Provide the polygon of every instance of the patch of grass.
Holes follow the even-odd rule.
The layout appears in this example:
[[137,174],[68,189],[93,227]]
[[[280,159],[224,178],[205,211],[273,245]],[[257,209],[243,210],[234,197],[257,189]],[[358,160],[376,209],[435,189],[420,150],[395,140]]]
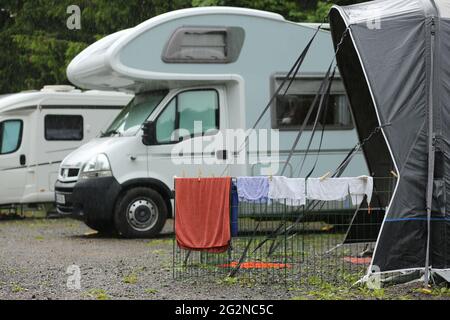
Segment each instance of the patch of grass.
[[319,277],[315,276],[310,276],[312,277],[309,277],[307,281],[310,285],[315,286],[319,286],[323,284],[323,282]]
[[100,300],[109,300],[110,298],[110,297],[104,289],[99,289],[93,288],[95,289],[91,289],[86,293],[88,297],[95,298],[93,299]]
[[43,241],[45,238],[41,235],[39,235],[35,237],[35,240],[39,241]]
[[377,299],[380,300],[384,299],[386,298],[386,294],[384,289],[370,289],[365,286],[360,286],[358,287],[360,292],[364,297]]
[[413,290],[414,292],[419,293],[425,295],[430,295],[435,297],[448,298],[450,297],[450,288],[446,287],[442,287],[436,286],[438,287],[428,288],[420,288]]
[[238,284],[239,281],[237,277],[228,277],[228,276],[222,279],[218,279],[217,281],[217,284],[224,285],[234,285]]
[[149,295],[153,295],[157,293],[158,291],[159,290],[148,288],[144,290],[145,293]]
[[136,284],[138,281],[138,277],[136,273],[134,272],[132,272],[126,276],[123,277],[122,282],[128,284]]
[[257,279],[253,278],[239,278],[238,283],[239,281],[240,286],[243,287],[250,288],[255,287],[256,283],[257,283]]
[[343,276],[344,281],[350,285],[350,286],[354,284],[359,280],[360,280],[362,275],[361,275],[357,273],[343,273],[342,278]]
[[337,300],[348,299],[350,295],[348,290],[344,288],[338,286],[334,286],[330,284],[326,283],[324,283],[316,290],[312,290],[307,293],[310,296],[320,300]]
[[308,300],[307,297],[303,296],[295,296],[290,299],[292,300]]
[[435,296],[444,297],[450,297],[450,288],[448,287],[437,287],[432,290],[432,294]]
[[18,293],[22,292],[27,291],[26,289],[22,287],[18,284],[13,284],[12,288],[12,292],[14,293]]

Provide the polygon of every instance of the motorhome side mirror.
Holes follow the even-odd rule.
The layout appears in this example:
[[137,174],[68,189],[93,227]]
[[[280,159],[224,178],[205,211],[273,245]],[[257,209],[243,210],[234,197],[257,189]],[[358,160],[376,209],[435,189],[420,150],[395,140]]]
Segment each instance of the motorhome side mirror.
[[143,124],[142,130],[143,132],[142,137],[142,141],[144,145],[155,145],[156,143],[156,123],[153,121],[148,121]]

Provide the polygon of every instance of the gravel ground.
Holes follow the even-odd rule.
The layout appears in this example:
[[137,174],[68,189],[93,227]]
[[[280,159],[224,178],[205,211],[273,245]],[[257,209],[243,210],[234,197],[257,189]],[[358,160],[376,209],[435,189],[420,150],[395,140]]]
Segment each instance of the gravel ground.
[[[349,291],[331,287],[321,287],[316,290],[303,291],[299,288],[287,288],[282,285],[244,284],[232,281],[208,281],[201,279],[180,281],[172,279],[172,221],[168,221],[162,235],[157,239],[126,240],[102,236],[95,233],[81,222],[69,219],[26,219],[16,220],[0,221],[0,299],[315,299],[319,298],[326,299],[448,299],[450,291],[446,289],[435,289],[427,294],[418,292],[418,286],[398,286],[373,293],[366,290],[357,289]],[[81,289],[67,289],[67,268],[72,265],[78,265],[81,271]]]

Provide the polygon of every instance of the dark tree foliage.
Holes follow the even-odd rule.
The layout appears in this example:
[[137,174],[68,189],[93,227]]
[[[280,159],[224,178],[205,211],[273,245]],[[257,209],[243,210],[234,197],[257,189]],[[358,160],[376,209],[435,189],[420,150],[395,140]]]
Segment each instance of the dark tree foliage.
[[[92,43],[106,35],[127,28],[132,27],[154,16],[173,10],[196,6],[235,6],[252,8],[276,12],[293,21],[321,21],[326,15],[332,3],[343,5],[352,3],[363,2],[359,0],[337,0],[333,1],[319,0],[76,0],[0,0],[0,93],[16,92],[21,90],[38,89],[47,84],[63,84],[68,83],[65,71],[68,64],[78,53]],[[81,30],[70,30],[65,26],[69,15],[66,11],[68,6],[75,3],[81,8]]]

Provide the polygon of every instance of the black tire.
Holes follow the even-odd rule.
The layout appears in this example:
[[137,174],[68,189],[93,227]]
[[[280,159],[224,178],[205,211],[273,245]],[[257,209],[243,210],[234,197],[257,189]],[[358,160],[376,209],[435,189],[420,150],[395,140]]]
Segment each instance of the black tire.
[[[143,187],[139,187],[128,190],[124,193],[117,203],[114,215],[114,224],[117,231],[120,235],[126,238],[151,238],[157,236],[164,226],[166,221],[168,212],[166,204],[161,195],[156,191],[152,189]],[[136,225],[142,223],[142,227]]]

